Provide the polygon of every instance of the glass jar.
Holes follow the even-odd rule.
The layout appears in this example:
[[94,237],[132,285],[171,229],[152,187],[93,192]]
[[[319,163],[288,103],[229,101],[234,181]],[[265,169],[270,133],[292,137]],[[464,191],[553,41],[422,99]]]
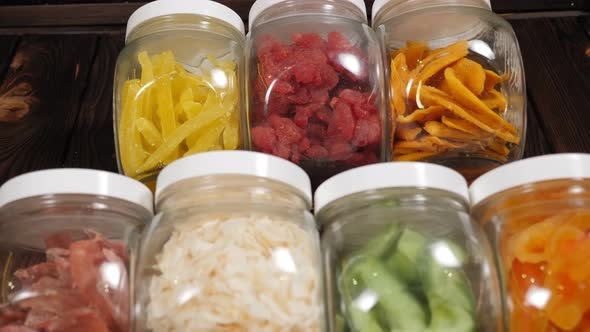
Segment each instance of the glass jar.
[[558,154],[527,159],[501,167],[481,177],[473,183],[470,189],[473,205],[472,214],[477,221],[481,223],[489,239],[493,243],[504,289],[508,296],[505,304],[510,320],[510,331],[560,332],[565,331],[587,331],[590,327],[590,274],[587,262],[590,245],[588,234],[590,230],[590,154]]
[[496,332],[502,330],[501,295],[490,248],[481,231],[471,220],[468,213],[468,195],[467,184],[461,175],[446,167],[422,163],[388,163],[362,167],[339,174],[323,183],[315,193],[315,208],[317,220],[323,228],[321,241],[325,271],[328,319],[331,331],[413,331]]
[[306,170],[310,177],[314,188],[327,178],[341,171],[357,166],[384,160],[387,130],[381,126],[387,123],[385,110],[383,65],[378,41],[374,33],[367,25],[365,2],[361,0],[257,0],[250,11],[250,31],[247,38],[246,85],[248,92],[249,140],[251,149],[275,155],[292,161]]
[[57,169],[30,173],[13,178],[0,187],[0,305],[0,331],[87,331],[130,332],[131,320],[131,282],[141,228],[153,217],[153,203],[151,191],[141,183],[120,175],[101,171],[76,169]]
[[418,160],[434,162],[454,168],[464,175],[470,182],[487,171],[504,163],[522,158],[526,127],[526,98],[525,79],[521,55],[514,31],[507,21],[492,12],[489,0],[376,0],[373,9],[373,24],[383,44],[388,64],[389,102],[392,111],[393,129],[391,152],[391,160],[408,161]]
[[153,189],[157,175],[161,168],[180,157],[211,150],[234,150],[242,147],[242,115],[241,111],[244,34],[244,26],[242,20],[234,11],[214,1],[158,0],[142,6],[130,17],[127,27],[126,44],[117,61],[114,90],[114,121],[117,146],[117,158],[120,172],[145,183]]
[[185,158],[170,165],[163,170],[157,179],[156,200],[157,216],[145,234],[137,274],[138,331],[324,331],[322,272],[318,232],[310,210],[311,204],[310,182],[305,172],[290,162],[265,154],[241,151],[207,152]]

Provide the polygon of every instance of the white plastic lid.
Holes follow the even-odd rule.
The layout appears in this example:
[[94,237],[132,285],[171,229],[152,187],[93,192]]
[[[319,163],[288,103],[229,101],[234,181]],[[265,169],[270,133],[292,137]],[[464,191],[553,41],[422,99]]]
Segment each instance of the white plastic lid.
[[590,178],[590,154],[553,154],[525,159],[511,163],[495,169],[481,176],[473,182],[469,189],[472,205],[476,205],[490,196],[511,188],[532,183],[553,180]]
[[312,199],[311,190],[311,182],[305,171],[293,163],[284,159],[262,153],[245,151],[216,151],[202,153],[177,160],[166,167],[161,171],[157,179],[156,192],[156,203],[158,203],[161,193],[170,186],[180,181],[191,178],[212,175],[249,175],[263,177],[284,183],[298,190],[310,204]]
[[[372,11],[372,21],[374,21],[380,10],[386,5],[392,2],[400,3],[408,0],[375,0],[373,4]],[[487,4],[490,9],[492,8],[491,5],[490,0],[481,0],[483,1]]]
[[36,171],[15,177],[3,184],[0,188],[0,207],[12,202],[29,197],[54,194],[84,194],[109,197],[124,200],[141,206],[153,214],[153,196],[150,190],[144,185],[137,181],[119,174],[103,171],[87,169],[64,168]]
[[180,14],[191,14],[207,16],[221,20],[231,25],[243,34],[245,34],[245,28],[242,20],[238,14],[228,7],[215,1],[205,0],[158,0],[149,3],[137,9],[130,17],[127,24],[126,35],[126,39],[134,28],[144,22],[153,18],[169,15]]
[[417,162],[390,162],[359,167],[339,174],[329,179],[319,186],[315,193],[314,208],[316,214],[324,207],[334,201],[352,194],[359,193],[370,190],[400,187],[410,187],[439,189],[454,193],[469,201],[467,182],[461,174],[449,168],[433,164]]
[[[265,10],[273,5],[287,1],[288,0],[256,0],[252,6],[249,13],[249,29],[251,29],[253,23],[258,16]],[[360,9],[366,17],[367,12],[366,5],[364,0],[338,0],[334,2],[343,1],[347,1],[353,4]]]

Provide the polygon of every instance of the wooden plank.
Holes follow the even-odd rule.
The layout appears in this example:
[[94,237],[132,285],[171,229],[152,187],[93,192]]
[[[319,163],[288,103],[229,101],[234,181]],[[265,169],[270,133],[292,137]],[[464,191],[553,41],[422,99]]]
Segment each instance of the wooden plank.
[[526,158],[541,155],[553,153],[554,151],[547,140],[545,130],[539,121],[536,109],[536,106],[533,101],[529,100],[527,107],[527,129],[525,146],[524,157]]
[[112,109],[112,92],[114,71],[117,57],[124,44],[124,33],[114,36],[101,36],[98,45],[97,54],[90,71],[88,82],[81,107],[77,118],[64,163],[65,167],[76,167],[100,169],[117,172],[117,166],[115,156]]
[[12,36],[0,36],[0,81],[1,81],[9,65],[14,53],[17,44],[19,39],[19,36],[10,35]]
[[584,31],[578,17],[561,18],[518,20],[512,22],[520,43],[527,75],[527,84],[530,97],[536,106],[539,121],[545,130],[548,143],[558,152],[590,152],[590,136],[587,131],[590,126],[590,58],[585,53],[590,42]]
[[30,6],[24,5],[3,7],[0,11],[0,27],[9,27],[38,26],[49,27],[53,26],[88,25],[109,25],[126,24],[129,16],[144,3],[118,3],[116,4],[74,4],[56,5]]
[[96,37],[91,35],[81,36],[31,36],[23,38],[12,61],[10,69],[0,87],[0,185],[13,176],[30,171],[62,166],[67,144],[75,123],[88,73],[95,49]]

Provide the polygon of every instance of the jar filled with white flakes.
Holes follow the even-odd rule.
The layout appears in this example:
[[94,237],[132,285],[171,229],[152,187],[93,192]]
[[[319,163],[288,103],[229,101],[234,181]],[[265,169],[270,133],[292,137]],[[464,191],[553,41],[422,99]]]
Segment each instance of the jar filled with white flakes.
[[288,161],[261,153],[238,151],[221,151],[200,154],[176,161],[163,170],[157,180],[156,196],[157,216],[146,233],[140,254],[136,279],[137,318],[136,329],[143,331],[324,331],[322,270],[318,231],[311,212],[311,191],[309,178],[302,169]]

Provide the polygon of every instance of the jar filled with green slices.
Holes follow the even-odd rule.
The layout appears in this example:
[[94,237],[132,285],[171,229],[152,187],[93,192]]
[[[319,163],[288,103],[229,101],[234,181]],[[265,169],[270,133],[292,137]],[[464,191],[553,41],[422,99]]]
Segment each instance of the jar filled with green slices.
[[323,228],[322,242],[326,279],[328,319],[331,331],[375,332],[380,331],[465,332],[500,331],[503,327],[501,296],[490,250],[479,228],[472,223],[468,213],[468,194],[466,181],[459,173],[441,166],[423,163],[389,163],[366,166],[345,172],[330,179],[320,186],[315,195],[315,209],[318,221]]

